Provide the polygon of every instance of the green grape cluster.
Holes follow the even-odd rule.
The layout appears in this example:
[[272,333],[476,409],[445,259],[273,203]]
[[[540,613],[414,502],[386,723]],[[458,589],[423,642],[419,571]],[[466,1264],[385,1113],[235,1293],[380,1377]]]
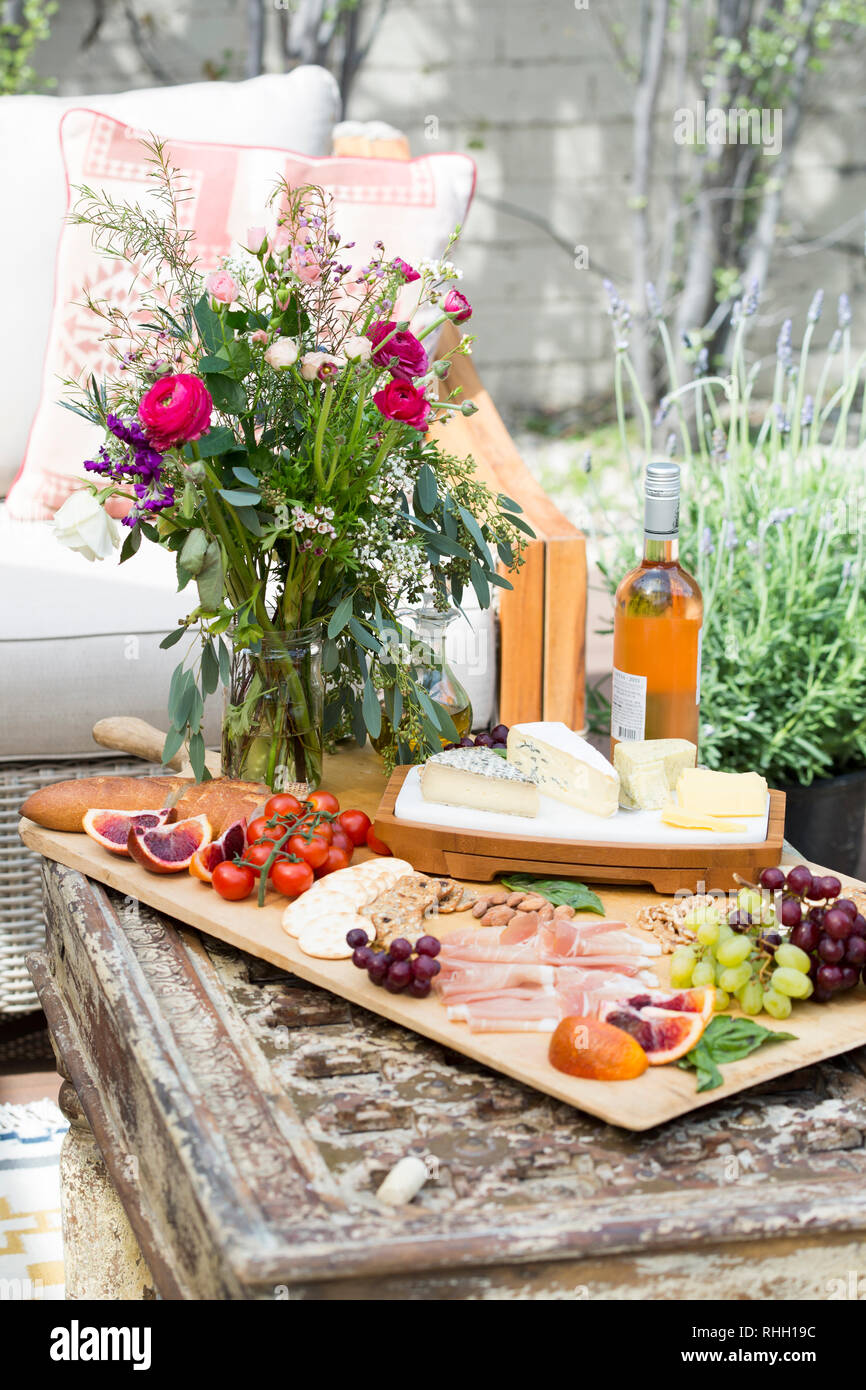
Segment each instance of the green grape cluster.
[[738,892],[736,909],[727,921],[716,904],[702,907],[687,916],[684,925],[695,932],[695,944],[677,947],[672,956],[670,980],[672,988],[710,987],[715,989],[715,1010],[722,1011],[735,1002],[744,1014],[754,1016],[764,1011],[776,1019],[786,1019],[790,1014],[795,1000],[810,998],[814,988],[810,975],[810,958],[804,950],[784,940],[776,930],[775,909],[757,889],[743,888]]

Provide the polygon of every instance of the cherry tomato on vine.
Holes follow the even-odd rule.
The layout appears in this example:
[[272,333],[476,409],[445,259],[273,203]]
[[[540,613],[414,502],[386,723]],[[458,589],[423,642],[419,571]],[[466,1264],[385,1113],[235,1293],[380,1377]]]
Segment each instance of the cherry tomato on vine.
[[356,848],[354,843],[346,832],[339,824],[335,824],[333,828],[333,838],[332,843],[334,847],[342,849],[350,862]]
[[226,860],[216,866],[213,871],[212,880],[213,886],[220,896],[229,901],[236,901],[248,897],[253,890],[258,876],[251,867],[236,864],[230,860]]
[[272,796],[266,803],[264,809],[264,815],[266,819],[276,816],[286,817],[299,815],[302,810],[302,804],[296,797],[288,793],[279,793]]
[[[244,863],[248,864],[257,868],[262,867],[270,856],[274,845],[268,841],[263,843],[249,846],[245,851],[243,857]],[[273,865],[268,876],[273,877]]]
[[316,872],[316,878],[321,878],[326,876],[331,873],[349,866],[349,858],[345,851],[333,846],[329,849],[327,858],[325,862]]
[[314,818],[310,816],[304,819],[297,827],[298,833],[305,834],[312,833],[314,837],[324,840],[330,846],[333,839],[333,831],[331,823],[327,821],[322,821],[314,825]]
[[314,873],[309,864],[303,862],[277,861],[272,871],[272,882],[277,891],[288,897],[297,897],[309,889],[314,881]]
[[388,846],[375,835],[371,826],[367,831],[366,840],[367,846],[376,854],[380,855],[391,856],[393,852]]
[[370,817],[364,812],[356,809],[347,809],[339,815],[338,822],[355,846],[363,845],[366,841],[366,837],[371,825]]
[[332,794],[323,790],[319,790],[310,794],[307,799],[316,811],[322,811],[331,814],[337,814],[340,808],[338,799]]
[[263,815],[252,820],[247,827],[247,840],[250,845],[262,839],[266,839],[272,843],[282,835],[276,828],[266,826],[267,818]]
[[298,834],[290,837],[285,846],[289,852],[304,860],[314,870],[322,866],[326,860],[329,849],[329,844],[325,839],[315,835],[309,840],[305,839],[303,835]]

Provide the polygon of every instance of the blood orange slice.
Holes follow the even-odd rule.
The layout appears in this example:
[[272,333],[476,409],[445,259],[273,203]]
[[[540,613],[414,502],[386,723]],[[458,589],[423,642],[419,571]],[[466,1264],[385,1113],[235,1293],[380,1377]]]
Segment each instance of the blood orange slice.
[[658,989],[647,989],[620,1001],[639,1012],[649,1007],[675,1012],[698,1013],[707,1023],[713,1015],[715,990],[705,987],[698,987],[679,991]]
[[600,1080],[620,1080],[636,1078],[648,1068],[648,1058],[642,1047],[630,1033],[603,1021],[579,1016],[571,1016],[562,1020],[552,1035],[548,1054],[551,1064],[559,1070],[578,1077]]
[[138,830],[134,825],[130,828],[128,840],[129,853],[140,864],[151,872],[162,874],[174,873],[188,868],[195,853],[212,840],[212,828],[206,815],[200,815],[161,827]]
[[134,826],[139,829],[157,828],[172,820],[176,813],[174,809],[127,811],[94,808],[87,811],[83,819],[83,829],[92,839],[115,855],[129,857],[128,842],[130,829]]
[[650,1065],[661,1065],[678,1059],[696,1045],[706,1026],[706,1019],[700,1014],[692,1012],[676,1012],[648,1006],[638,1010],[630,1007],[623,1001],[603,1001],[599,1010],[600,1016],[609,1024],[628,1033],[644,1049]]
[[208,883],[212,882],[213,870],[220,863],[243,853],[247,842],[246,828],[247,824],[246,819],[242,818],[228,826],[221,836],[195,851],[189,865],[189,870],[192,875]]

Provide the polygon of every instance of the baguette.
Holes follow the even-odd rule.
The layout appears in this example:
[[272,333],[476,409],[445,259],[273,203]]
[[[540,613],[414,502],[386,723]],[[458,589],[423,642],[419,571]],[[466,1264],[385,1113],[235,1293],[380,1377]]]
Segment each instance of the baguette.
[[84,814],[90,809],[135,810],[161,809],[174,796],[181,793],[176,803],[176,819],[205,814],[210,821],[214,835],[218,836],[232,821],[245,817],[249,819],[271,793],[261,784],[221,778],[202,783],[184,777],[133,777],[99,776],[58,782],[33,792],[22,805],[21,814],[45,828],[63,831],[81,831]]

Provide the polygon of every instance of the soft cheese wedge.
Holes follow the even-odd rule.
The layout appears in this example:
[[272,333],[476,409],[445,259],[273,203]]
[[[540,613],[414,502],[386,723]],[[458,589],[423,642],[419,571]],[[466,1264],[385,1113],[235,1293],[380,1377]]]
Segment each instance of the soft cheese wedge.
[[454,806],[535,818],[539,810],[539,792],[534,780],[527,774],[490,749],[482,747],[464,748],[460,747],[432,755],[420,770],[421,793],[425,800]]
[[620,805],[628,809],[648,810],[662,807],[671,799],[681,773],[686,769],[695,767],[697,751],[695,744],[687,740],[672,738],[617,743],[613,756],[614,766],[620,777]]
[[581,810],[603,817],[615,815],[619,805],[619,775],[609,761],[587,742],[561,722],[540,722],[511,726],[507,739],[507,757],[510,764],[535,782],[543,794]]
[[680,810],[691,815],[721,817],[740,817],[765,815],[768,785],[764,777],[756,773],[728,773],[700,768],[691,768],[682,772],[677,783],[677,799]]

